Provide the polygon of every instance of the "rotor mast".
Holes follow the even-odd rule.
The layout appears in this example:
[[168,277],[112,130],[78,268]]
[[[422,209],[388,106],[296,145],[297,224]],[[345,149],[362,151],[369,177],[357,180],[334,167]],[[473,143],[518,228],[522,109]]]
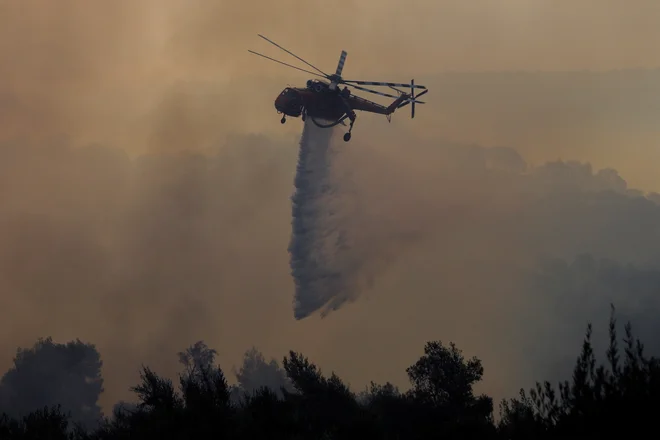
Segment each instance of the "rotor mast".
[[329,86],[330,90],[336,90],[338,84],[342,82],[342,78],[341,76],[347,55],[347,52],[344,50],[342,50],[338,64],[334,75],[329,75],[328,77],[331,81]]

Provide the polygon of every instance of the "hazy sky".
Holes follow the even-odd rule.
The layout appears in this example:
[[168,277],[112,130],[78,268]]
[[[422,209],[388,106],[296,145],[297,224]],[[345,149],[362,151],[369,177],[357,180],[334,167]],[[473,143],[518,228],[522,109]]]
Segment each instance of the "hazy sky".
[[[548,159],[577,159],[617,169],[632,187],[659,191],[657,107],[651,97],[660,95],[659,73],[604,79],[573,74],[560,78],[485,75],[447,78],[442,72],[611,70],[660,67],[660,4],[656,1],[363,1],[317,2],[209,1],[25,2],[0,0],[0,222],[0,289],[7,306],[0,307],[0,366],[7,365],[17,345],[31,345],[38,336],[95,341],[105,361],[106,403],[124,396],[142,361],[170,373],[176,366],[176,352],[201,338],[219,351],[222,364],[239,362],[242,352],[254,343],[268,355],[282,356],[288,348],[298,349],[359,386],[371,379],[402,381],[405,368],[415,361],[427,339],[453,340],[469,354],[483,357],[491,391],[510,391],[512,378],[536,376],[512,340],[518,320],[498,333],[491,327],[525,311],[517,269],[499,270],[496,262],[513,265],[547,251],[570,260],[579,252],[591,252],[628,262],[636,255],[619,237],[650,224],[640,213],[615,223],[571,205],[546,215],[525,194],[526,182],[504,176],[492,194],[486,177],[467,171],[482,168],[482,160],[467,153],[439,157],[436,149],[448,140],[514,147],[526,161],[539,165]],[[294,322],[291,309],[293,289],[286,252],[290,231],[290,201],[300,120],[281,126],[272,101],[285,84],[303,84],[307,76],[246,53],[248,48],[288,61],[285,54],[257,37],[263,33],[324,70],[333,71],[342,48],[349,52],[343,76],[360,79],[408,81],[412,76],[428,78],[430,94],[412,122],[405,111],[389,124],[382,118],[360,115],[351,144],[340,144],[342,166],[354,179],[348,203],[356,213],[348,227],[358,232],[375,223],[359,244],[356,256],[394,255],[394,261],[361,300],[321,319]],[[599,224],[596,233],[583,225],[566,231],[561,247],[551,229],[570,214]],[[536,239],[535,246],[509,222],[529,209],[540,217],[520,229]],[[437,170],[443,161],[461,172],[448,178]],[[183,151],[204,153],[185,160],[164,155]],[[144,152],[156,155],[135,165],[128,159]],[[425,238],[421,241],[391,240],[409,233]],[[489,227],[495,216],[507,234]],[[626,205],[627,212],[639,213],[642,205]],[[92,143],[106,148],[71,150]],[[645,235],[634,243],[655,243]],[[482,280],[474,280],[475,259]],[[655,256],[649,244],[644,258]]]

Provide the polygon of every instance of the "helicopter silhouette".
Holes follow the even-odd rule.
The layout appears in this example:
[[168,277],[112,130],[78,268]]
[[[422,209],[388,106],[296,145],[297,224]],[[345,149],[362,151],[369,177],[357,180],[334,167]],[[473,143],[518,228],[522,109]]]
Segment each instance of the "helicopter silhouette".
[[[343,139],[347,142],[351,139],[351,133],[357,117],[355,110],[385,115],[389,122],[394,111],[411,103],[411,118],[415,117],[415,104],[424,104],[425,102],[416,100],[429,91],[425,86],[415,84],[413,78],[409,84],[388,82],[345,80],[341,76],[347,55],[346,51],[342,50],[336,70],[334,74],[329,75],[261,34],[257,35],[296,58],[315,70],[319,73],[306,70],[250,50],[249,52],[284,65],[328,80],[324,81],[315,79],[308,80],[305,87],[286,87],[275,100],[274,104],[278,114],[282,114],[281,123],[285,124],[287,116],[294,117],[301,117],[304,122],[308,116],[319,128],[330,128],[339,124],[346,125],[344,121],[348,118],[350,122],[349,130],[344,135]],[[348,87],[395,99],[390,105],[385,106],[361,97],[351,93]],[[389,87],[397,92],[398,96],[362,87],[363,85]],[[410,88],[410,94],[396,88],[405,87]],[[415,95],[415,89],[422,89],[421,93]],[[339,84],[346,86],[341,90]]]

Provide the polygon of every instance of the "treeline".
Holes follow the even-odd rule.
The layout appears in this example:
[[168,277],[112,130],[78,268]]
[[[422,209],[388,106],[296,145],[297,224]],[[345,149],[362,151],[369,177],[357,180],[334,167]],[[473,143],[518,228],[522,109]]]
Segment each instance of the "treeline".
[[[548,382],[538,383],[531,391],[520,390],[520,397],[502,401],[499,406],[499,417],[495,420],[492,398],[474,394],[473,386],[482,379],[484,371],[479,358],[466,359],[454,344],[445,345],[439,341],[426,343],[423,356],[406,370],[412,387],[403,393],[391,384],[372,384],[363,392],[354,394],[336,374],[324,375],[318,367],[300,353],[291,352],[283,360],[282,369],[275,362],[267,363],[254,351],[237,373],[240,385],[230,386],[221,368],[214,363],[215,352],[200,342],[178,355],[185,368],[176,384],[146,367],[141,370],[141,382],[132,389],[138,399],[136,404],[115,406],[112,416],[102,418],[99,424],[89,429],[70,421],[70,415],[58,406],[45,407],[22,416],[3,415],[0,419],[0,439],[197,439],[216,438],[239,439],[399,439],[470,438],[512,439],[543,438],[598,438],[611,435],[633,435],[653,432],[660,403],[660,361],[646,356],[641,342],[633,337],[631,326],[627,324],[621,345],[618,336],[613,308],[609,328],[609,345],[602,362],[598,362],[591,343],[591,328],[589,324],[571,379],[554,386]],[[249,383],[255,368],[261,368],[271,386],[260,386]],[[20,363],[15,361],[15,368],[6,374],[20,374]],[[19,352],[19,356],[29,356],[31,352]],[[46,346],[53,341],[41,341]],[[4,376],[2,386],[8,386]]]

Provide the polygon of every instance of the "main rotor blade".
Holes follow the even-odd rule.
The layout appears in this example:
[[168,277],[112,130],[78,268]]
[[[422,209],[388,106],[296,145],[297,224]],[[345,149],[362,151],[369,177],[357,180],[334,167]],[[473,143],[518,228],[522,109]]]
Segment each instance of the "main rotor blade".
[[330,76],[310,63],[299,57],[288,50],[279,45],[266,37],[260,34],[257,35],[279,48],[293,56],[304,63],[310,67],[311,67],[322,74],[327,78]]
[[368,81],[346,80],[342,80],[343,83],[350,83],[364,85],[386,86],[391,87],[403,87],[421,89],[426,89],[426,87],[421,85],[414,85],[402,83],[382,82]]
[[341,73],[342,73],[345,62],[347,56],[347,52],[344,50],[342,50],[338,63],[335,74],[336,76],[341,77]]
[[364,91],[383,96],[393,98],[398,98],[398,96],[393,95],[380,92],[366,88],[351,84],[345,84],[348,86]]
[[268,59],[284,65],[293,68],[307,73],[313,75],[323,78],[326,78],[314,72],[309,71],[289,64],[283,62],[275,59],[253,51],[249,50],[247,51],[251,53]]

